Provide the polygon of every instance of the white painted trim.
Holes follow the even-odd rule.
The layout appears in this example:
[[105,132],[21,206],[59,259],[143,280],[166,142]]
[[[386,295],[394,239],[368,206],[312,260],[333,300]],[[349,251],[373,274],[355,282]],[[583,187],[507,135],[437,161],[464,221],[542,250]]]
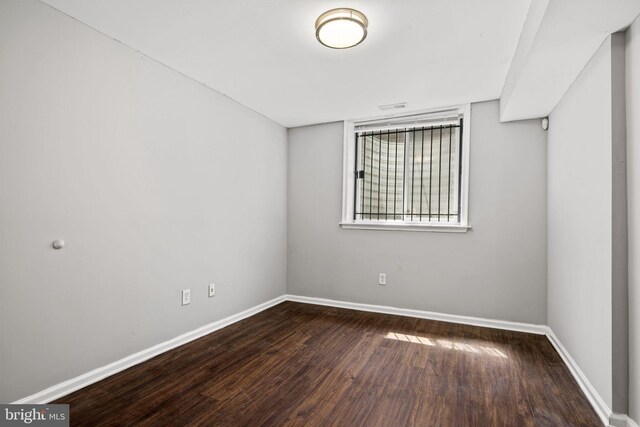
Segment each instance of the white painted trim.
[[[459,111],[471,105],[469,102],[465,104],[458,104],[441,107],[430,108],[405,111],[401,111],[393,113],[382,113],[377,115],[365,117],[347,119],[346,121],[359,124],[370,124],[374,122],[379,122],[400,120],[406,117],[427,116],[437,117]],[[475,101],[478,102],[490,101],[492,99],[488,99],[483,101]]]
[[627,421],[627,417],[624,415],[613,413],[609,416],[609,426],[612,427],[626,427],[628,426]]
[[354,164],[356,155],[355,151],[354,134],[354,122],[350,121],[344,121],[343,130],[343,160],[342,201],[342,221],[344,222],[349,220],[354,215],[352,215],[354,207],[350,206],[353,200],[354,186],[353,187],[354,180],[352,168]]
[[549,340],[563,360],[565,364],[569,369],[571,373],[596,412],[605,426],[609,425],[610,419],[612,412],[599,394],[582,371],[550,327],[547,327],[547,336]]
[[384,222],[344,222],[339,224],[342,229],[357,229],[380,230],[403,231],[418,231],[441,232],[465,233],[472,227],[455,224],[446,224],[442,225],[430,224],[421,224],[397,222],[398,223]]
[[627,427],[627,417],[624,415],[612,413],[609,418],[609,426],[612,427]]
[[291,295],[287,294],[285,300],[290,301],[364,311],[413,317],[499,329],[546,335],[549,340],[558,353],[605,426],[620,427],[640,427],[634,420],[625,415],[616,414],[612,412],[552,330],[549,326],[498,320],[433,312],[392,307],[357,303],[329,299]]
[[626,415],[616,413],[612,413],[609,418],[609,425],[612,427],[638,427],[638,424],[632,419]]
[[[462,232],[468,230],[469,192],[469,169],[472,104],[465,104],[452,107],[388,115],[362,120],[345,120],[343,128],[343,169],[342,192],[342,216],[340,224],[342,228],[361,229],[374,229],[374,227],[352,219],[355,207],[353,203],[354,197],[354,172],[353,167],[356,158],[355,145],[355,127],[360,123],[383,122],[392,121],[424,114],[430,114],[436,117],[450,114],[455,111],[464,121],[462,132],[462,175],[461,180],[460,223],[455,225],[462,229],[453,231]],[[429,230],[418,224],[405,222],[392,227],[378,225],[375,229],[419,231],[452,231],[450,230]],[[361,224],[365,226],[355,227]]]
[[289,301],[380,313],[427,319],[483,327],[546,335],[579,385],[603,423],[615,427],[639,427],[637,423],[626,415],[616,414],[611,411],[554,333],[548,326],[434,312],[358,303],[328,299],[285,294],[228,317],[185,333],[169,340],[121,359],[112,363],[55,385],[14,402],[14,404],[34,404],[47,403],[136,365],[156,356],[263,311],[285,301]]
[[285,300],[297,302],[328,306],[371,312],[389,314],[455,323],[484,327],[530,333],[542,335],[546,334],[547,328],[545,325],[538,325],[523,323],[473,317],[410,309],[406,309],[393,307],[349,302],[329,299],[291,295],[287,294]]
[[164,342],[131,355],[114,362],[48,388],[14,402],[14,404],[42,404],[47,403],[101,380],[170,350],[249,317],[285,301],[285,296],[283,295],[220,320],[203,326],[183,334]]
[[464,121],[462,131],[462,136],[463,140],[462,147],[462,181],[460,184],[462,189],[461,194],[462,198],[460,208],[460,226],[468,226],[469,210],[469,200],[470,160],[471,128],[472,128],[471,123],[472,108],[471,104],[466,104],[463,108],[463,117]]

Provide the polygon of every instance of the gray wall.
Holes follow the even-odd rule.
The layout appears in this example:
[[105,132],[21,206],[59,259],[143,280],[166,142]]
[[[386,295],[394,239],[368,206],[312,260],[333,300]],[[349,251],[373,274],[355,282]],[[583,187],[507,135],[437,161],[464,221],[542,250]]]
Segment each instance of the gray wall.
[[628,291],[629,327],[629,414],[636,422],[640,422],[640,119],[640,54],[640,18],[637,18],[626,33],[626,78],[627,88],[626,93],[627,111],[627,167],[629,258],[629,287]]
[[[0,402],[12,401],[285,293],[286,277],[286,130],[254,112],[145,57],[34,0],[0,1],[0,268]],[[180,307],[180,289],[192,289],[192,305]],[[217,296],[210,300],[205,295],[208,282],[217,282]],[[66,240],[68,246],[58,252],[49,245],[58,237]]]
[[[341,206],[343,124],[335,123],[289,129],[288,188],[288,293],[293,294],[489,318],[542,324],[546,323],[546,134],[537,120],[499,124],[498,101],[472,104],[469,220],[473,229],[465,234],[402,231],[344,230],[339,227]],[[377,285],[379,271],[387,274],[388,286]]]
[[626,414],[628,410],[628,389],[629,385],[628,374],[628,357],[629,353],[628,340],[628,253],[626,159],[626,111],[625,92],[626,88],[625,75],[625,35],[622,31],[611,35],[611,100],[612,110],[611,114],[612,126],[611,142],[612,146],[612,197],[611,201],[612,217],[612,324],[612,408],[614,412]]
[[622,47],[617,36],[607,38],[551,114],[548,141],[548,256],[548,323],[608,406],[614,410],[625,412],[623,399],[627,391],[619,386],[618,367],[614,365],[623,354],[615,352],[621,326],[614,309],[623,291],[619,286],[626,286],[619,269],[627,264],[617,262],[626,257],[626,250],[618,239],[621,228],[620,204],[624,202],[624,195],[617,191],[622,184],[618,170],[624,171],[624,150],[616,145],[624,144],[624,138],[612,129],[620,120],[619,91],[615,88],[614,79],[620,77],[615,62],[621,59],[618,50]]

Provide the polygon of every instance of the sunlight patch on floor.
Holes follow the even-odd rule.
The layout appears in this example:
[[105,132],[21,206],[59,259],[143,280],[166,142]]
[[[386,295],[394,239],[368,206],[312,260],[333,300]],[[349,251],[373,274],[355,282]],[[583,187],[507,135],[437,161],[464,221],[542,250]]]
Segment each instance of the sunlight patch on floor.
[[400,341],[447,349],[479,354],[484,354],[502,358],[509,358],[505,353],[494,347],[480,346],[473,346],[469,344],[453,342],[451,341],[439,339],[432,339],[425,337],[421,337],[412,335],[393,332],[389,332],[384,338]]

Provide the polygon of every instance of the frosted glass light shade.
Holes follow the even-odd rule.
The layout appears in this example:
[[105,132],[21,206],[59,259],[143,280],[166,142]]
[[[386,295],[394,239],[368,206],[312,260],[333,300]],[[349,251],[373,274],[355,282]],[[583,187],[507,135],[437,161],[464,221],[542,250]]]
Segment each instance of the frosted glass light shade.
[[330,10],[322,14],[316,21],[316,37],[320,43],[328,47],[336,49],[343,49],[352,47],[361,43],[367,37],[367,31],[368,21],[364,14],[354,9],[342,8]]

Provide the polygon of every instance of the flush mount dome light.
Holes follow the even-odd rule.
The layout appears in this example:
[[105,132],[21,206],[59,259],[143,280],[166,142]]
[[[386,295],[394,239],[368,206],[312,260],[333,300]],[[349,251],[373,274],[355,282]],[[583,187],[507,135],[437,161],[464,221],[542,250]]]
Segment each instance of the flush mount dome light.
[[348,8],[336,8],[328,11],[322,14],[316,21],[316,37],[320,43],[328,47],[336,49],[343,49],[352,47],[358,45],[366,38],[367,34],[368,21],[364,14],[356,10]]

